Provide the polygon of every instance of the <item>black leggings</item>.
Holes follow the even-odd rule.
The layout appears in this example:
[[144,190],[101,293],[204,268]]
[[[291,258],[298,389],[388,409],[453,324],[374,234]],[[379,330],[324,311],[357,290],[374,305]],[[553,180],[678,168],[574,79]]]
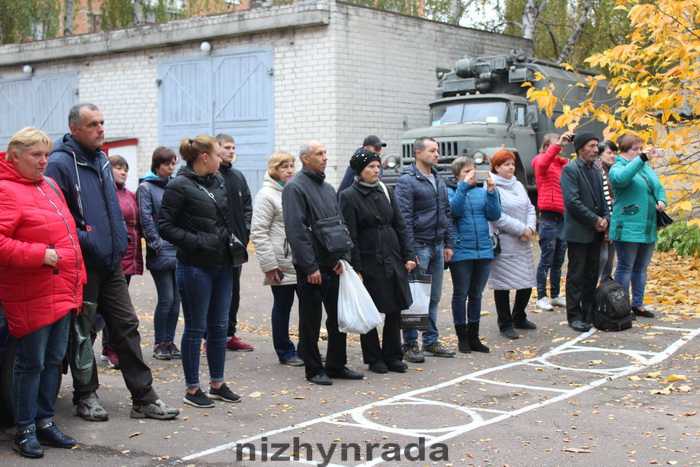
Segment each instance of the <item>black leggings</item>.
[[527,318],[525,311],[532,292],[532,288],[516,290],[515,299],[512,311],[510,305],[510,290],[494,290],[494,296],[498,319],[499,330],[502,332],[512,329],[514,324],[519,325],[525,322]]

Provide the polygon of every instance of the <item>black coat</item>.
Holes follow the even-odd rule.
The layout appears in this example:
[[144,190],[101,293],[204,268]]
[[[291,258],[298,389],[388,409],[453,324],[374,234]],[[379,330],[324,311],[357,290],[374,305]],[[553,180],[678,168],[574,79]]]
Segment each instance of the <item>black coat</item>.
[[416,260],[415,252],[412,248],[405,223],[392,189],[387,187],[391,204],[380,186],[372,188],[355,183],[340,194],[340,207],[354,243],[350,263],[357,272],[362,274],[364,284],[380,312],[386,313],[397,312],[410,307],[412,300],[405,263]]
[[[233,265],[228,243],[229,233],[227,227],[229,220],[229,208],[223,178],[218,173],[206,176],[197,176],[190,167],[184,166],[179,171],[176,177],[168,183],[163,196],[159,217],[158,226],[160,236],[177,247],[177,259],[183,263],[191,266],[213,268]],[[197,182],[213,194],[219,208],[218,210],[207,194],[197,186]]]

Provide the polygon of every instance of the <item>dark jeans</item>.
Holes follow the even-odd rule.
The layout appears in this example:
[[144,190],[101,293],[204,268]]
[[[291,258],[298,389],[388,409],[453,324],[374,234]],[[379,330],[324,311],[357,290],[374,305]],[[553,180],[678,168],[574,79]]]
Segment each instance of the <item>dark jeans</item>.
[[339,285],[339,277],[330,267],[320,266],[320,272],[328,277],[327,292],[322,300],[318,295],[322,288],[306,284],[306,275],[298,268],[296,272],[298,284],[299,308],[299,353],[304,360],[306,376],[308,378],[315,376],[324,370],[318,346],[322,314],[322,304],[326,309],[326,327],[328,334],[328,342],[325,369],[331,372],[341,371],[347,363],[346,346],[346,334],[340,332],[338,328],[337,309]]
[[289,285],[276,285],[271,287],[274,300],[272,309],[271,318],[273,345],[280,362],[284,363],[291,358],[297,355],[295,346],[289,337],[289,327],[290,315],[297,287],[294,283]]
[[600,250],[602,241],[597,235],[595,240],[590,243],[582,243],[568,242],[568,265],[566,281],[567,299],[567,319],[570,324],[574,321],[586,321],[593,304],[593,299],[598,280]]
[[400,321],[400,312],[386,313],[384,323],[382,334],[382,344],[380,345],[378,332],[376,328],[366,334],[360,335],[361,345],[364,363],[369,364],[375,363],[381,361],[387,362],[397,360],[401,361],[403,357],[401,342]]
[[[113,339],[123,378],[132,396],[133,404],[138,405],[144,405],[155,402],[158,398],[152,387],[152,375],[150,369],[143,359],[141,348],[141,339],[138,329],[139,321],[134,311],[123,271],[119,266],[115,271],[87,269],[88,281],[84,288],[84,301],[97,303],[97,308],[103,317]],[[91,380],[86,384],[81,384],[74,379],[74,405],[81,396],[96,391],[99,386],[97,367],[93,359],[93,370]],[[97,335],[93,326],[92,337],[93,343]]]
[[154,344],[169,343],[174,341],[180,310],[180,297],[177,287],[175,273],[175,269],[153,270],[150,271],[156,287],[158,298],[156,308],[154,314]]
[[240,304],[240,281],[242,270],[242,266],[232,268],[233,272],[232,283],[232,294],[229,312],[227,335],[228,337],[235,336],[237,329],[237,316]]
[[631,283],[631,307],[642,307],[644,304],[644,298],[648,266],[652,258],[656,243],[619,242],[614,242],[618,257],[618,262],[615,274],[615,280],[629,293]]
[[613,242],[602,242],[601,245],[599,264],[599,278],[601,281],[604,276],[608,275],[612,276],[613,266],[615,258],[615,247]]
[[514,325],[519,325],[525,322],[527,318],[525,310],[532,293],[532,288],[526,288],[517,290],[515,296],[513,307],[511,312],[510,301],[510,290],[494,290],[494,296],[498,319],[499,331],[504,332],[513,328]]
[[[106,326],[102,326],[102,346],[105,347],[110,346],[112,343],[110,337],[109,332]],[[129,287],[132,275],[124,275],[125,279],[128,287]],[[97,318],[98,322],[103,321],[103,319],[98,310],[98,314]]]
[[541,217],[539,227],[539,243],[541,251],[540,261],[537,268],[537,299],[547,297],[547,277],[549,272],[550,288],[550,296],[553,298],[560,296],[560,289],[561,271],[566,255],[567,243],[557,237],[563,223],[547,219]]
[[70,312],[54,323],[36,330],[18,339],[18,344],[15,363],[13,385],[15,422],[19,432],[35,425],[40,428],[50,422],[55,414],[54,403],[59,387],[59,379],[63,361],[67,348],[71,318]]
[[214,382],[224,381],[224,370],[226,355],[226,335],[231,297],[231,288],[233,271],[232,267],[208,268],[196,267],[178,262],[176,273],[177,284],[181,298],[185,324],[181,344],[181,359],[187,387],[199,387],[200,346],[205,333],[207,333],[207,359],[209,366],[210,380]]
[[[490,272],[492,259],[480,259],[478,260],[465,260],[449,263],[453,284],[452,306],[453,322],[455,325],[464,324],[467,322],[474,323],[479,322],[480,318],[482,298],[483,291],[488,279]],[[468,306],[466,303],[468,298]]]

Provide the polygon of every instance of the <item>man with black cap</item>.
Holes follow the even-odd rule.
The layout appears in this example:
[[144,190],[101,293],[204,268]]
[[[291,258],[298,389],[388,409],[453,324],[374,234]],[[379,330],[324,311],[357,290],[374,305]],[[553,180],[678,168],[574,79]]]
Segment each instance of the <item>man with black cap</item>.
[[[380,156],[382,148],[386,147],[386,143],[382,142],[376,135],[369,135],[364,139],[362,148],[358,148],[353,155],[353,157],[361,151],[364,150],[370,150]],[[347,167],[345,175],[338,188],[337,192],[338,198],[342,191],[351,186],[354,180],[355,174],[351,166]],[[382,173],[382,167],[380,163],[380,180]],[[351,162],[352,164],[352,157]]]
[[[332,385],[332,378],[358,380],[363,379],[364,375],[347,368],[346,335],[338,330],[337,307],[339,288],[339,275],[343,273],[340,258],[349,259],[351,246],[343,251],[330,252],[317,236],[319,221],[332,219],[336,225],[342,221],[342,215],[338,206],[335,190],[325,180],[325,170],[328,158],[325,147],[321,142],[312,140],[303,144],[300,149],[300,157],[303,167],[285,186],[282,195],[283,213],[286,237],[291,248],[297,278],[299,302],[299,353],[304,361],[307,381],[320,385]],[[322,314],[322,304],[325,308],[327,317],[328,346],[325,367],[322,362],[318,346]]]
[[568,245],[568,267],[566,281],[567,303],[567,318],[570,328],[583,333],[592,327],[587,322],[587,316],[592,307],[592,301],[597,283],[598,275],[600,246],[611,216],[604,198],[602,177],[594,165],[598,152],[599,138],[587,131],[574,137],[574,148],[577,155],[576,159],[563,168],[560,180],[564,203],[564,216],[560,236]]

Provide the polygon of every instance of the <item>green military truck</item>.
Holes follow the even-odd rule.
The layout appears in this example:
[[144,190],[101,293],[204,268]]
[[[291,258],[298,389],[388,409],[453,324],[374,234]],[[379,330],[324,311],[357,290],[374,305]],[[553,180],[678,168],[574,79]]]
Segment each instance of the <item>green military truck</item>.
[[[587,87],[576,86],[591,72],[581,71],[568,71],[555,64],[535,59],[519,51],[507,55],[475,58],[467,57],[457,61],[454,70],[443,76],[436,91],[437,100],[431,103],[429,126],[406,131],[403,135],[399,152],[385,156],[383,178],[385,183],[393,185],[404,169],[414,162],[412,143],[416,138],[426,136],[434,138],[439,144],[440,156],[438,170],[443,176],[451,175],[450,164],[457,156],[466,155],[474,158],[479,179],[486,179],[491,156],[500,149],[506,149],[516,154],[516,176],[533,195],[536,189],[531,161],[539,152],[544,135],[551,132],[564,132],[554,127],[554,121],[561,113],[563,104],[576,105],[586,98]],[[557,96],[565,99],[555,110],[552,119],[539,110],[536,103],[527,101],[527,87],[522,86],[524,82],[530,82],[538,88],[554,84]],[[588,121],[574,131],[590,131],[601,136],[605,125],[595,121]],[[596,100],[610,99],[603,88],[598,88]],[[539,71],[547,80],[535,81],[535,75]]]

